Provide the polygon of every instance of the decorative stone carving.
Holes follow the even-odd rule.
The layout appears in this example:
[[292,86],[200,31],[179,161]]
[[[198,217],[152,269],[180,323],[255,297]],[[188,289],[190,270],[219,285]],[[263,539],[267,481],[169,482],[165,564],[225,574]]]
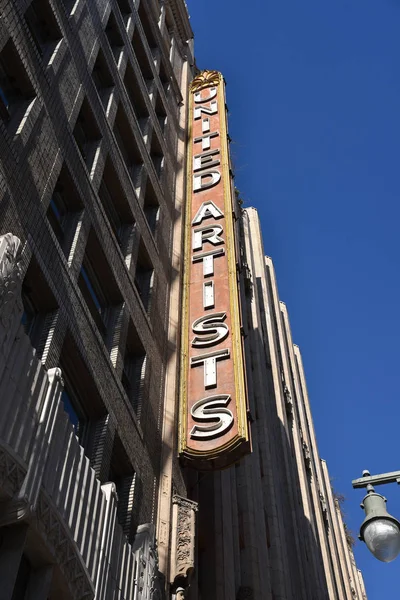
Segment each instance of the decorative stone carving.
[[329,530],[329,525],[328,510],[326,501],[324,496],[320,489],[319,492],[319,496],[322,513],[325,525]]
[[287,386],[285,384],[284,390],[285,406],[287,415],[292,417],[293,413],[293,402],[290,391],[289,390]]
[[4,327],[7,327],[11,316],[15,309],[16,302],[19,309],[23,306],[20,296],[21,280],[21,274],[19,262],[21,251],[21,243],[19,238],[10,233],[0,236],[0,319]]
[[36,521],[37,527],[56,558],[59,566],[71,591],[72,597],[78,600],[91,600],[94,596],[94,588],[91,581],[90,576],[86,569],[76,544],[70,536],[65,525],[59,516],[51,501],[48,499],[46,494],[42,492],[39,497],[36,513]]
[[94,596],[94,589],[90,581],[90,577],[85,568],[76,544],[70,536],[56,509],[43,490],[40,492],[36,511],[32,512],[30,504],[27,499],[17,497],[26,476],[26,471],[13,456],[0,446],[0,484],[3,495],[5,491],[11,498],[0,504],[1,526],[25,520],[35,527],[40,534],[50,552],[57,558],[57,562],[70,588],[72,597],[78,600],[91,600]]
[[302,444],[304,459],[306,468],[310,473],[311,471],[311,456],[310,451],[308,445],[304,440]]
[[195,517],[198,507],[197,503],[177,495],[173,496],[173,520],[171,562],[171,584],[181,579],[188,581],[191,573],[194,568],[195,540]]
[[134,542],[132,549],[134,553],[137,567],[137,575],[136,584],[138,591],[138,595],[134,597],[140,600],[161,600],[164,598],[162,578],[158,568],[158,554],[154,524],[142,524],[138,527]]
[[204,70],[199,73],[192,81],[191,86],[191,92],[197,92],[205,88],[218,85],[220,81],[221,76],[219,72],[214,70],[208,71],[210,70]]

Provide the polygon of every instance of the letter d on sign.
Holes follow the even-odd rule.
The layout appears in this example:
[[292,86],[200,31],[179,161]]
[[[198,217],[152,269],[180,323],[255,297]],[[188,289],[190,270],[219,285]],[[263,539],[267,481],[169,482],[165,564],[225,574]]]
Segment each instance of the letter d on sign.
[[214,438],[224,434],[232,425],[234,420],[232,412],[226,408],[230,401],[230,395],[221,394],[204,398],[196,402],[191,409],[191,414],[194,420],[204,424],[198,425],[194,425],[190,432],[191,438],[205,440]]

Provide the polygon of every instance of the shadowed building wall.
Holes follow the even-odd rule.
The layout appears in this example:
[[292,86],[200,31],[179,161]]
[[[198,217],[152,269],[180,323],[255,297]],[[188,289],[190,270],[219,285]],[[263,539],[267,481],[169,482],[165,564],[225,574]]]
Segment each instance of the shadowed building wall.
[[233,467],[219,473],[200,475],[189,491],[199,503],[199,533],[197,563],[197,576],[189,597],[199,599],[237,600],[263,598],[267,600],[366,600],[361,574],[356,567],[350,541],[344,526],[339,504],[332,490],[326,464],[319,456],[300,351],[292,341],[287,309],[279,297],[272,260],[265,256],[257,212],[253,207],[240,211],[241,275],[243,326],[249,400],[252,423],[252,453]]

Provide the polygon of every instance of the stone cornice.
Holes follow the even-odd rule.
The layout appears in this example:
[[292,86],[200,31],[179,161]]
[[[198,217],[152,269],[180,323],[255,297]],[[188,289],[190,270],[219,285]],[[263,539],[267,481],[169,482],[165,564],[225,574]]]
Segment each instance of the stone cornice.
[[186,3],[184,0],[166,0],[166,4],[170,9],[174,17],[177,27],[180,38],[183,43],[193,38],[193,32],[190,24],[188,11]]

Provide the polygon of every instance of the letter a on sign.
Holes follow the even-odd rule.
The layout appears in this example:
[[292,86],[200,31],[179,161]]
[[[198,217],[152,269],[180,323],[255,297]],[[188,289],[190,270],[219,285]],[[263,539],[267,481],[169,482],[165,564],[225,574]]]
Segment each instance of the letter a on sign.
[[204,219],[211,218],[218,219],[224,216],[221,210],[210,200],[202,203],[193,220],[191,225],[196,225],[201,223]]

